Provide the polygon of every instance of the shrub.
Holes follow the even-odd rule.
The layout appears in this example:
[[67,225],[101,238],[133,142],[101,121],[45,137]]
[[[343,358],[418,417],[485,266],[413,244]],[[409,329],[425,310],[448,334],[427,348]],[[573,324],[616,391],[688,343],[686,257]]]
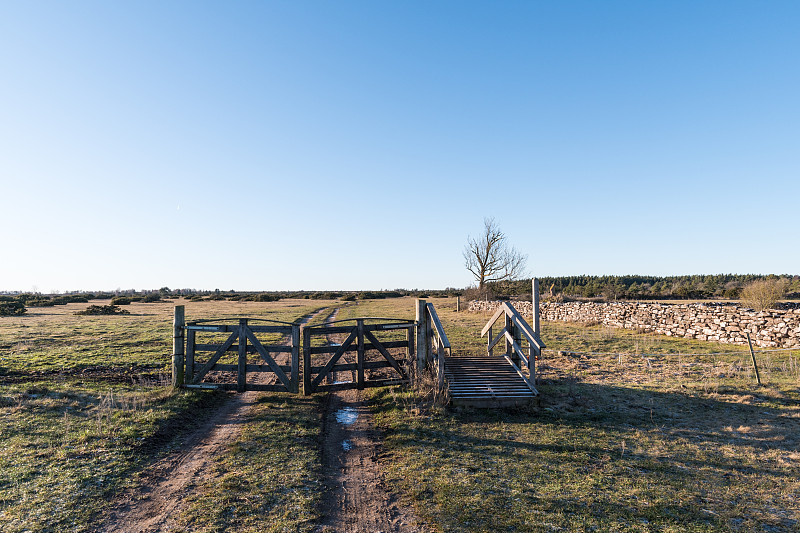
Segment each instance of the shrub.
[[15,316],[24,314],[27,310],[24,303],[22,301],[11,298],[3,298],[0,302],[0,316]]
[[113,315],[117,314],[122,315],[130,314],[130,312],[126,310],[120,308],[116,305],[111,304],[102,306],[98,305],[91,305],[83,311],[76,312],[75,315]]
[[280,299],[276,296],[268,293],[260,293],[253,296],[252,300],[256,302],[272,302],[277,301]]
[[138,302],[142,300],[142,297],[116,296],[111,299],[111,305],[128,305],[133,302]]
[[785,295],[788,285],[788,280],[781,278],[779,279],[769,279],[754,281],[744,287],[741,296],[741,303],[746,306],[758,311],[762,311],[766,309],[774,308],[777,302]]

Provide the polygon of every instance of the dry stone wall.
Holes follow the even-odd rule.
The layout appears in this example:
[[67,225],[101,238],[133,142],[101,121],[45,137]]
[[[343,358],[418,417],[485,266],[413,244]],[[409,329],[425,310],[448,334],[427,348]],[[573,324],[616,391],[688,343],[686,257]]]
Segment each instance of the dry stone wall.
[[[664,304],[629,302],[599,303],[586,302],[569,302],[565,303],[540,303],[540,315],[543,320],[602,324],[607,326],[641,330],[671,336],[714,341],[732,344],[747,344],[746,333],[748,331],[755,346],[777,348],[800,348],[800,308],[757,312],[746,308],[724,304]],[[469,311],[493,311],[502,303],[495,301],[471,301],[469,305]],[[522,314],[530,317],[532,313],[532,303],[528,301],[516,301],[512,304]]]

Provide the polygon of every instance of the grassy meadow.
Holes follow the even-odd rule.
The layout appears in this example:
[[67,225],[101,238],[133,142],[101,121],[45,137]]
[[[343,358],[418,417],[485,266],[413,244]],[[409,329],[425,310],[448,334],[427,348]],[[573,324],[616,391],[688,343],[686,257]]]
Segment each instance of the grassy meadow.
[[[172,343],[172,315],[175,302],[125,305],[130,315],[76,316],[88,303],[30,309],[25,316],[0,318],[0,532],[93,531],[116,493],[135,484],[143,471],[164,454],[179,448],[183,437],[200,425],[227,396],[214,391],[173,391],[169,386]],[[331,303],[303,300],[275,302],[185,302],[187,320],[236,317],[258,317],[292,322]],[[316,405],[286,397],[276,410],[265,411],[267,404],[258,405],[242,434],[249,440],[272,435],[275,428],[287,434],[286,424],[268,424],[269,417],[285,408],[298,410],[313,421],[319,416]],[[291,440],[271,441],[263,449],[272,455],[270,461],[303,461],[302,452],[309,447],[315,453],[315,443],[296,440]],[[183,523],[199,524],[193,531],[215,530],[207,520],[193,515],[203,502],[191,506]],[[216,469],[224,479],[224,470],[241,456],[243,447],[235,443],[229,456],[221,457]],[[290,527],[308,520],[308,515],[279,511],[281,527]],[[298,467],[290,471],[300,486],[308,476]],[[297,504],[283,499],[277,507],[289,509]],[[224,502],[216,512],[226,513]],[[281,483],[291,484],[282,473]]]
[[[368,391],[384,441],[385,483],[437,531],[798,531],[800,522],[800,351],[757,352],[763,385],[756,386],[747,348],[590,326],[544,322],[541,335],[548,347],[539,363],[539,398],[530,408],[510,410],[455,409],[421,403],[415,391],[398,387]],[[0,318],[0,531],[93,531],[117,493],[136,484],[149,465],[173,449],[228,396],[210,391],[174,391],[168,386],[174,302],[128,305],[129,316],[75,316],[86,304],[31,309],[25,316]],[[320,395],[266,394],[249,414],[239,438],[212,464],[213,476],[198,485],[178,521],[186,531],[313,531],[320,494]],[[185,302],[187,319],[247,317],[294,321],[321,308],[342,307],[337,319],[371,316],[414,318],[413,298],[348,302],[296,300],[273,302]],[[433,299],[457,356],[481,354],[485,343],[479,332],[489,315],[455,312],[455,299]]]

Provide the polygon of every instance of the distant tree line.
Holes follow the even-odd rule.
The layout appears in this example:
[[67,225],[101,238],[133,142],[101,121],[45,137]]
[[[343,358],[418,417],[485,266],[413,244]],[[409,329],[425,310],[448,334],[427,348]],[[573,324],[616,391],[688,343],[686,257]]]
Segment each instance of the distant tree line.
[[[609,301],[619,300],[690,299],[739,299],[744,288],[754,281],[767,280],[784,280],[786,287],[786,298],[800,298],[800,275],[715,274],[715,275],[693,275],[658,277],[629,275],[625,276],[580,276],[546,277],[539,278],[540,292],[543,297],[555,299],[572,298],[598,298]],[[521,280],[491,284],[490,288],[497,297],[530,297],[531,279]]]

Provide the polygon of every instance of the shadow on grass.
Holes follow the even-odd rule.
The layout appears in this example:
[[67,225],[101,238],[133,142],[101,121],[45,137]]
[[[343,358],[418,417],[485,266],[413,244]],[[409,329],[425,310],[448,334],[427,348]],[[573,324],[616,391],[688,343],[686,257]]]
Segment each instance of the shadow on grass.
[[[425,492],[411,498],[436,500],[439,506],[437,521],[455,527],[465,520],[462,509],[448,507],[444,493],[453,490],[465,501],[478,492],[483,500],[474,512],[490,516],[487,505],[513,507],[517,504],[507,493],[514,486],[527,517],[557,515],[574,530],[584,530],[580,523],[593,524],[601,530],[611,529],[655,531],[669,526],[681,531],[734,530],[791,531],[798,525],[793,493],[797,488],[797,454],[800,447],[800,420],[793,400],[758,397],[758,392],[728,388],[723,398],[698,397],[687,393],[655,391],[616,386],[557,381],[541,388],[542,405],[525,409],[484,410],[456,409],[426,418],[399,414],[388,392],[375,395],[374,409],[387,417],[387,442],[394,455],[436,466],[414,483],[426,485]],[[521,525],[501,513],[485,518],[481,530],[493,531]],[[790,458],[785,462],[775,459],[780,453]]]

